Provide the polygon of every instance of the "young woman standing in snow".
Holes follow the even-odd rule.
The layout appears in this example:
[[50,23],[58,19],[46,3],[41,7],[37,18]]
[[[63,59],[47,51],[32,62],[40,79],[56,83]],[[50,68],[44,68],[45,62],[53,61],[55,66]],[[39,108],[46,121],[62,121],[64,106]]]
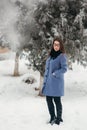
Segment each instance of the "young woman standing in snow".
[[[49,112],[50,116],[50,120],[49,123],[54,124],[54,123],[59,125],[61,121],[62,122],[63,122],[62,115],[62,109],[61,96],[64,96],[64,74],[67,70],[67,61],[64,48],[63,44],[61,40],[62,39],[56,38],[53,41],[52,50],[51,48],[50,56],[47,58],[46,63],[44,76],[44,80],[42,90],[42,94],[46,96],[46,99]],[[55,107],[56,105],[56,110],[57,116],[55,113]]]

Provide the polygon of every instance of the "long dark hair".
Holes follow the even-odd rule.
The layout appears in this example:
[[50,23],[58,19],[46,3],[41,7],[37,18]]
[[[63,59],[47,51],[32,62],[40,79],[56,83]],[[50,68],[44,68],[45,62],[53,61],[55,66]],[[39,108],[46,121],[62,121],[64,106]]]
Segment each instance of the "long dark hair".
[[57,37],[56,36],[53,40],[53,45],[52,43],[51,51],[53,48],[54,42],[57,41],[60,43],[60,51],[63,53],[65,53],[65,49],[62,41],[61,38]]

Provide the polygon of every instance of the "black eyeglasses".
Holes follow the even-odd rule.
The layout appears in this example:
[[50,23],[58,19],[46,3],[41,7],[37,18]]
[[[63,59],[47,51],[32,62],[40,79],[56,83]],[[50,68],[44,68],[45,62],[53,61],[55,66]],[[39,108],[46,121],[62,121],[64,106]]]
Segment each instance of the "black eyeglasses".
[[59,46],[61,45],[59,44],[55,44],[54,42],[54,46],[60,47]]

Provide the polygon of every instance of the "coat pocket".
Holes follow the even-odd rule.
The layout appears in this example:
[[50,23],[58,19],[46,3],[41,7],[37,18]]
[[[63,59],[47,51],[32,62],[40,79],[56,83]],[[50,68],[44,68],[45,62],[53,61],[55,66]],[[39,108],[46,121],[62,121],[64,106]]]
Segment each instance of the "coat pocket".
[[53,77],[58,78],[62,78],[63,76],[63,74],[61,74],[55,75],[57,74],[54,75],[52,74]]

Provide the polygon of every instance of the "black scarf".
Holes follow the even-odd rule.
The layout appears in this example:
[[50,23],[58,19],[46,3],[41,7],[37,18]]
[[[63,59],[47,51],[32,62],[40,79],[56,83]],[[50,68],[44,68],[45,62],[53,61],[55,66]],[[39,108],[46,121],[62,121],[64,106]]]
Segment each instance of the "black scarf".
[[56,51],[53,49],[52,49],[50,53],[51,58],[53,58],[54,59],[62,53],[60,50]]

